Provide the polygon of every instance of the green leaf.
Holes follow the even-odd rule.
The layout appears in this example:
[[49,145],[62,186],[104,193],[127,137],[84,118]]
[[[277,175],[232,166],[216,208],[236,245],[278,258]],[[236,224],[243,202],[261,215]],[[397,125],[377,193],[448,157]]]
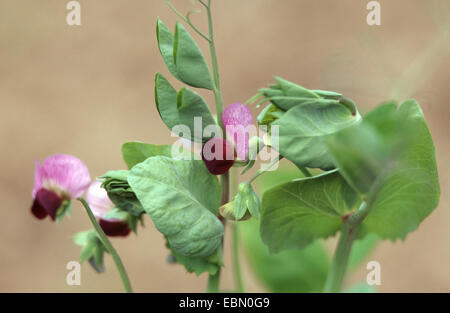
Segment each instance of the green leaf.
[[261,125],[269,125],[276,120],[280,118],[284,113],[284,111],[275,105],[273,104],[269,104],[261,111],[257,118],[258,124]]
[[[364,194],[368,192],[378,177],[390,163],[390,159],[394,157],[393,152],[393,141],[392,135],[396,134],[404,128],[403,122],[401,125],[394,117],[395,104],[390,103],[379,107],[366,117],[363,123],[340,131],[325,138],[324,142],[332,155],[335,165],[339,167],[342,174],[355,189]],[[376,128],[385,128],[386,137]]]
[[[155,79],[155,99],[158,111],[163,121],[171,131],[176,125],[185,125],[189,128],[191,139],[198,142],[206,141],[210,138],[208,137],[203,138],[203,127],[210,125],[217,125],[217,124],[206,103],[202,97],[193,91],[187,88],[182,88],[178,94],[175,90],[165,78],[159,73],[157,73]],[[201,119],[202,129],[199,129],[199,134],[196,134],[194,126],[194,118]]]
[[159,50],[167,67],[173,76],[179,79],[178,72],[174,60],[173,48],[174,42],[174,38],[171,32],[163,22],[158,18],[157,21],[157,26],[156,30]]
[[175,160],[161,156],[149,158],[145,161],[133,167],[128,176],[128,182],[145,209],[152,219],[157,229],[167,237],[171,249],[180,255],[194,257],[205,257],[211,255],[221,244],[224,230],[222,224],[217,217],[220,200],[220,187],[216,177],[210,174],[202,161],[188,160]]
[[[335,160],[345,178],[358,190],[367,194],[367,200],[371,205],[371,210],[362,225],[367,233],[376,233],[380,238],[394,240],[398,238],[404,239],[408,233],[415,230],[419,225],[438,205],[440,192],[435,155],[435,150],[431,135],[429,131],[419,105],[414,100],[408,100],[400,105],[397,110],[393,104],[386,104],[376,109],[365,118],[365,122],[351,132],[348,130],[330,137],[327,142]],[[377,154],[368,159],[368,155],[376,152],[376,150],[382,150]],[[338,147],[345,144],[345,150]],[[367,175],[370,179],[364,179],[363,175]],[[370,141],[366,138],[379,138]]]
[[259,220],[260,212],[261,207],[259,198],[252,188],[251,184],[247,182],[242,182],[244,183],[239,184],[238,192],[234,198],[233,203],[233,215],[235,220],[241,220],[247,213]]
[[319,96],[310,90],[307,89],[301,86],[291,82],[279,77],[274,77],[277,82],[277,89],[281,90],[284,95],[287,96],[293,97],[314,98],[320,98]]
[[109,171],[103,176],[99,178],[103,181],[102,186],[107,192],[108,196],[115,206],[121,210],[125,211],[138,218],[144,211],[143,207],[132,189],[128,183],[127,178],[129,171],[127,170],[119,170],[117,171]]
[[[222,265],[223,267],[222,252],[222,248],[220,245],[213,254],[207,257],[192,257],[184,256],[175,252],[176,251],[170,250],[175,259],[177,263],[182,264],[189,273],[195,273],[197,276],[205,272],[206,272],[214,276]],[[169,243],[167,246],[170,249]]]
[[130,169],[135,165],[144,161],[148,158],[154,156],[162,155],[164,156],[171,157],[171,153],[172,145],[156,145],[139,142],[128,142],[123,144],[121,149],[122,151],[123,158],[129,169]]
[[275,187],[266,191],[262,199],[261,234],[263,240],[272,252],[278,252],[285,249],[296,248],[301,249],[319,238],[326,238],[333,235],[340,229],[342,222],[342,217],[358,206],[361,201],[356,193],[335,170],[310,178],[298,179]]
[[262,241],[259,235],[259,225],[255,219],[237,224],[245,249],[246,255],[251,266],[250,267],[257,277],[270,292],[322,292],[328,272],[329,263],[326,250],[322,241],[316,241],[302,250],[292,249],[275,254],[270,253],[268,249]]
[[214,89],[214,83],[206,61],[201,51],[192,37],[182,24],[177,22],[175,29],[173,55],[179,79],[190,86],[212,90]]
[[106,251],[106,249],[99,238],[94,230],[80,232],[74,235],[73,238],[74,243],[82,247],[80,258],[81,263],[88,261],[94,269],[99,273],[103,272],[104,270],[103,256]]
[[353,115],[349,109],[339,103],[330,103],[324,106],[313,104],[297,106],[291,109],[287,112],[279,119],[271,124],[279,126],[279,152],[286,158],[298,166],[323,169],[328,170],[334,168],[333,160],[326,147],[323,142],[323,138],[328,135],[350,126],[357,124],[361,119],[358,113]]

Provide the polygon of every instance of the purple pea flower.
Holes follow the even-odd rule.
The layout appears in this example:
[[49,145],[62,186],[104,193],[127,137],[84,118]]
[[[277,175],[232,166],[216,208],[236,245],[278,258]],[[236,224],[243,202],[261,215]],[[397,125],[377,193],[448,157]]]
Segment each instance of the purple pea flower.
[[233,141],[235,146],[237,157],[245,162],[247,159],[248,148],[249,134],[249,126],[253,125],[253,118],[249,109],[249,108],[241,103],[237,102],[229,105],[224,111],[222,117],[222,121],[226,130],[227,138]]
[[105,217],[107,213],[111,211],[114,207],[113,202],[109,198],[105,189],[101,187],[101,183],[95,180],[89,187],[86,194],[86,199],[93,213],[99,220],[99,225],[103,230],[106,235],[111,236],[127,236],[131,230],[126,222],[120,219],[116,218],[109,218]]
[[80,160],[74,156],[62,154],[56,154],[45,159],[41,166],[36,159],[35,182],[34,187],[32,192],[33,202],[31,210],[34,216],[41,220],[50,215],[52,221],[56,219],[57,213],[65,201],[69,201],[80,197],[88,187],[91,181],[89,172],[87,166]]

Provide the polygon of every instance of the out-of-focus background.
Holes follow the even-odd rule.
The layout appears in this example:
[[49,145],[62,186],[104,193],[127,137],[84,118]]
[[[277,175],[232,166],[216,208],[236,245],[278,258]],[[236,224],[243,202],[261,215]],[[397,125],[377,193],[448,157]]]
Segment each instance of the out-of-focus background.
[[[120,280],[110,256],[106,258],[107,272],[98,276],[87,264],[82,264],[82,286],[66,285],[67,261],[78,260],[80,249],[71,242],[71,234],[92,227],[79,203],[74,204],[72,219],[67,218],[60,224],[36,220],[30,213],[35,160],[56,153],[75,154],[88,165],[93,177],[112,169],[124,168],[119,147],[123,142],[137,140],[158,144],[173,142],[155,107],[153,91],[155,71],[170,76],[159,54],[155,36],[155,22],[159,15],[167,25],[174,26],[176,17],[161,0],[80,0],[82,25],[69,27],[66,23],[66,0],[0,0],[0,202],[0,292],[38,292],[122,291]],[[446,0],[381,0],[382,26],[367,26],[366,0],[213,0],[214,25],[225,103],[244,101],[273,80],[271,75],[277,75],[311,88],[338,91],[353,99],[364,113],[384,100],[414,97],[420,102],[435,141],[442,194],[439,207],[403,242],[382,242],[369,258],[381,263],[382,284],[378,290],[385,292],[450,292],[450,228],[449,193],[450,39],[450,3]],[[127,268],[135,290],[142,292],[204,292],[206,277],[186,273],[182,266],[166,264],[167,251],[162,237],[147,217],[145,229],[139,229],[139,235],[113,241]],[[227,237],[222,288],[232,290],[231,263]],[[264,291],[246,264],[244,273],[247,291]],[[364,266],[350,276],[348,283],[364,280],[367,271]],[[182,13],[193,7],[188,0],[172,0]],[[205,13],[193,15],[194,22],[205,30]],[[196,36],[207,57],[207,46]]]

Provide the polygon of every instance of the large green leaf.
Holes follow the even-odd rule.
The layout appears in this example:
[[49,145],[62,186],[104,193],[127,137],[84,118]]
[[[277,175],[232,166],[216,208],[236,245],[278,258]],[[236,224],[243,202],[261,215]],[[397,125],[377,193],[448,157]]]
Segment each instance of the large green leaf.
[[324,136],[334,133],[344,128],[357,124],[361,118],[357,112],[353,114],[347,107],[337,102],[330,102],[324,105],[313,103],[294,107],[288,111],[279,119],[271,124],[279,126],[279,152],[289,160],[299,166],[315,168],[320,168],[325,170],[334,169],[334,164],[327,148],[323,143]]
[[205,257],[211,255],[221,244],[224,230],[222,224],[217,217],[221,193],[217,178],[209,173],[202,161],[186,160],[176,160],[161,156],[149,158],[145,161],[133,167],[128,176],[128,182],[138,198],[160,232],[165,235],[171,248],[180,255],[194,257]]
[[270,253],[268,249],[262,241],[259,235],[259,227],[258,222],[254,219],[237,223],[245,249],[246,255],[249,260],[252,270],[269,291],[274,292],[322,292],[328,271],[328,258],[326,249],[322,241],[317,241],[302,250],[292,249],[275,254]]
[[139,142],[128,142],[123,144],[121,149],[122,151],[123,158],[129,169],[130,169],[137,164],[142,162],[146,160],[147,158],[160,155],[164,156],[171,157],[171,153],[172,145],[156,145]]
[[360,199],[356,193],[335,170],[310,178],[298,179],[275,187],[265,192],[262,199],[261,236],[272,252],[276,252],[291,248],[303,248],[318,238],[326,238],[333,235],[339,230],[342,223],[342,217],[359,205]]
[[327,138],[327,144],[340,170],[349,183],[360,191],[367,194],[367,198],[371,206],[371,211],[362,224],[366,232],[373,232],[384,239],[388,238],[394,240],[398,238],[404,239],[408,233],[415,230],[419,225],[438,205],[440,190],[436,165],[434,144],[419,105],[414,100],[408,100],[400,105],[397,110],[393,104],[386,104],[376,109],[365,118],[365,122],[351,130],[346,130]]
[[192,37],[182,24],[177,22],[175,29],[173,54],[178,76],[180,80],[191,86],[213,90],[214,88],[214,83],[209,68],[201,51]]
[[[199,142],[208,140],[210,138],[203,138],[203,128],[209,125],[217,125],[216,122],[203,98],[195,92],[187,88],[182,88],[178,93],[163,76],[163,75],[157,72],[155,79],[155,99],[158,111],[163,121],[171,131],[176,125],[184,125],[188,127],[190,131],[191,140]],[[199,124],[202,128],[197,130],[200,133],[196,134],[194,126],[195,118],[200,119],[201,117],[201,122]]]
[[171,32],[163,22],[158,18],[157,22],[157,26],[156,30],[159,49],[165,63],[167,67],[173,76],[180,79],[178,75],[177,69],[175,65],[173,52],[174,38]]

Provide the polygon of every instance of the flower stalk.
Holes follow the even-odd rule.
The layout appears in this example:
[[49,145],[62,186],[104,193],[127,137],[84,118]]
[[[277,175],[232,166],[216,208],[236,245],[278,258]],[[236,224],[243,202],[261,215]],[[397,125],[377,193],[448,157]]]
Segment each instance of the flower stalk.
[[85,199],[81,198],[77,198],[82,204],[86,210],[90,220],[100,239],[107,250],[111,255],[115,263],[120,275],[124,288],[127,293],[132,293],[132,287],[124,266],[117,252],[107,237],[98,223],[93,213]]

